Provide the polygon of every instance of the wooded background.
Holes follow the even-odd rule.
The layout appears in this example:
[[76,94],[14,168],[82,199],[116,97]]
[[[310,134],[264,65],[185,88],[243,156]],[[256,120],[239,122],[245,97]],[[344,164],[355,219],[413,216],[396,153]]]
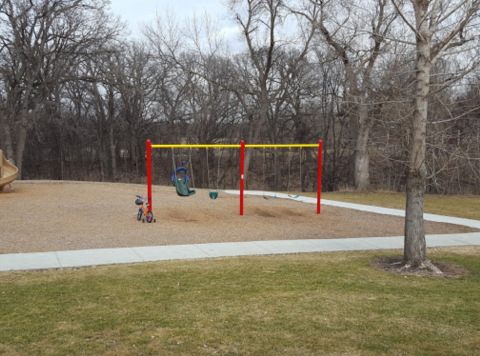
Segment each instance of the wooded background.
[[[158,14],[155,22],[143,27],[141,38],[129,39],[125,32],[125,24],[109,12],[108,2],[103,0],[1,0],[0,7],[0,147],[18,165],[22,179],[52,179],[127,182],[134,183],[145,182],[146,169],[145,152],[147,138],[155,144],[236,144],[240,142],[274,144],[324,142],[322,189],[328,191],[348,188],[404,191],[415,138],[413,120],[416,110],[418,72],[423,70],[418,63],[418,35],[408,27],[415,22],[416,6],[427,6],[432,35],[429,39],[432,51],[426,130],[426,192],[440,194],[480,194],[480,94],[478,1],[300,0],[233,0],[228,3],[232,24],[240,28],[238,42],[234,45],[224,39],[209,16],[199,16],[184,22],[173,14]],[[313,149],[258,150],[246,151],[248,189],[315,191],[317,152]],[[154,184],[168,184],[173,168],[185,160],[197,187],[238,188],[239,157],[237,150],[209,150],[209,169],[206,150],[184,150],[154,149],[153,154]]]

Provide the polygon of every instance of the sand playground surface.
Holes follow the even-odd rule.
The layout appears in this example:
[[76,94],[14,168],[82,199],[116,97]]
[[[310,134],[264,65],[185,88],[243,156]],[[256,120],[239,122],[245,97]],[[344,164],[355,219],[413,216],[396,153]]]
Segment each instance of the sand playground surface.
[[[285,199],[266,200],[261,196],[244,195],[244,216],[239,216],[239,196],[221,192],[216,200],[209,199],[208,190],[198,190],[195,195],[188,197],[178,197],[174,187],[154,187],[153,192],[153,212],[157,222],[151,223],[137,221],[136,215],[138,208],[135,204],[136,195],[146,196],[147,187],[139,185],[99,183],[13,183],[14,190],[7,189],[0,196],[0,254],[15,253],[127,247],[272,240],[317,239],[399,236],[403,235],[404,218],[364,212],[322,205],[322,215],[316,215],[316,205]],[[425,221],[426,234],[464,233],[477,231],[467,227]]]

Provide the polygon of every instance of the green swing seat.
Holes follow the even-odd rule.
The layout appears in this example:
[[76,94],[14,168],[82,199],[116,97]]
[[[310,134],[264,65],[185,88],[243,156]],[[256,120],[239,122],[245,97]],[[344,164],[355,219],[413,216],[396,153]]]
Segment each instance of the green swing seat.
[[196,193],[196,191],[191,189],[188,187],[187,178],[185,177],[176,177],[175,180],[175,185],[177,193],[180,196],[190,196]]
[[[188,181],[190,180],[186,174],[187,170],[183,165],[187,162],[183,161],[182,166],[175,170],[171,180],[175,183],[174,184],[176,188],[177,195],[182,196],[189,196],[194,195],[196,191],[189,188],[188,185]],[[183,172],[183,175],[178,175],[179,172]]]

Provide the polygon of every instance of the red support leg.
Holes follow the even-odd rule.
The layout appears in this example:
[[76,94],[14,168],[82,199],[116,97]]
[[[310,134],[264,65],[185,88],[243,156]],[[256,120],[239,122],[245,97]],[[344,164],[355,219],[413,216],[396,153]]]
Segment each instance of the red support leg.
[[320,139],[319,141],[318,157],[318,161],[317,188],[317,214],[321,214],[321,184],[322,164],[322,142]]
[[244,161],[245,147],[245,143],[243,139],[241,142],[240,163],[240,212],[240,216],[243,216],[244,196]]
[[151,163],[151,141],[147,139],[147,176],[148,192],[148,196],[149,210],[153,211],[152,200],[152,184]]

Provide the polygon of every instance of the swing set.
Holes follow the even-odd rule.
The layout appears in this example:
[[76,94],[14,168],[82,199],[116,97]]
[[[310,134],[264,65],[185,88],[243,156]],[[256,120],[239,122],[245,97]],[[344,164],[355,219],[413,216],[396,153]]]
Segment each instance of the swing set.
[[[152,199],[152,171],[151,152],[152,148],[168,148],[172,149],[172,156],[174,173],[172,177],[178,195],[186,197],[195,194],[195,190],[190,189],[188,186],[190,179],[187,175],[187,170],[184,166],[187,162],[183,160],[180,167],[176,168],[173,149],[178,148],[203,148],[207,149],[207,166],[208,164],[208,148],[240,148],[240,215],[244,216],[244,174],[245,148],[263,148],[263,181],[265,190],[265,148],[300,148],[299,156],[300,164],[300,178],[302,175],[301,171],[302,161],[302,148],[311,147],[318,147],[318,163],[317,186],[317,214],[320,214],[321,186],[322,147],[322,140],[315,144],[284,144],[278,145],[264,144],[247,144],[242,140],[240,144],[220,145],[204,145],[200,144],[194,145],[186,145],[178,144],[160,145],[151,144],[151,140],[147,140],[147,173],[148,197],[150,210],[153,210]],[[212,200],[218,198],[218,176],[219,176],[221,153],[218,157],[218,166],[216,190],[211,190],[209,172],[207,167],[208,180],[207,183],[209,191],[209,195]],[[288,163],[288,179],[287,186],[288,196],[292,198],[298,198],[301,194],[295,195],[289,193],[290,183],[290,174],[292,157],[291,154]],[[190,169],[193,175],[191,156],[191,151],[190,149],[189,158]],[[275,173],[276,175],[276,153],[274,157]],[[275,191],[275,196],[269,200],[274,200],[277,196]],[[264,190],[264,199],[270,199],[265,196]]]

